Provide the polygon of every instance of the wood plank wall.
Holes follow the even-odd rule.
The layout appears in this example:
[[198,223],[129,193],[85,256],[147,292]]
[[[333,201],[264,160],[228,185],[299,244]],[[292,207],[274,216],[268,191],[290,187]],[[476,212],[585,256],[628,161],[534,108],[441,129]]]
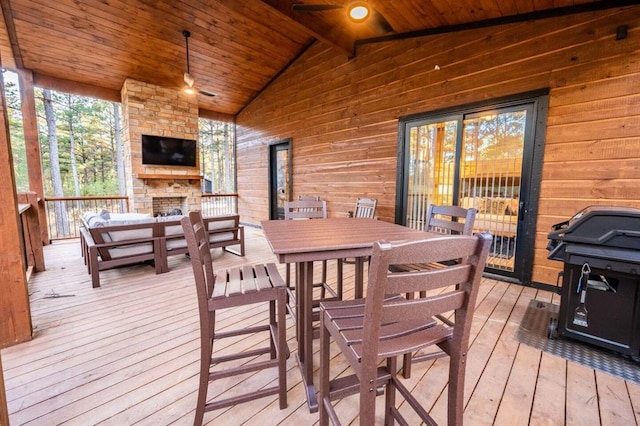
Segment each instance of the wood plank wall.
[[[383,220],[394,221],[398,117],[546,88],[551,90],[536,240],[533,281],[554,284],[560,263],[546,260],[547,234],[553,224],[567,219],[581,208],[594,204],[640,206],[640,6],[635,6],[440,35],[361,46],[352,60],[325,45],[317,42],[237,117],[237,139],[239,208],[243,221],[257,224],[268,217],[268,144],[281,138],[292,137],[294,194],[318,194],[328,201],[329,216],[339,216],[351,209],[354,198],[365,195],[378,199],[378,216]],[[628,24],[628,38],[616,41],[616,28]]]

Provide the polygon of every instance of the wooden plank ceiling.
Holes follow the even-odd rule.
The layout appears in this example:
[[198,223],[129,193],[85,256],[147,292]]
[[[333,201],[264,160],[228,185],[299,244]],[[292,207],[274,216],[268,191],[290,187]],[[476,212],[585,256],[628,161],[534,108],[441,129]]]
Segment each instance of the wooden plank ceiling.
[[[491,24],[500,20],[531,19],[549,13],[572,13],[588,8],[610,7],[621,2],[589,0],[369,0],[369,4],[383,17],[358,24],[349,21],[344,8],[323,11],[303,12],[292,9],[292,4],[333,4],[346,7],[350,0],[86,0],[0,0],[3,18],[0,34],[0,53],[4,67],[32,70],[36,85],[107,98],[116,98],[124,80],[130,78],[166,87],[184,87],[183,75],[187,65],[183,30],[189,30],[190,68],[197,88],[215,93],[215,98],[197,94],[201,109],[232,115],[236,114],[315,39],[330,44],[347,57],[357,54],[357,45],[361,43],[458,29],[462,27]],[[392,31],[382,25],[386,20]]]

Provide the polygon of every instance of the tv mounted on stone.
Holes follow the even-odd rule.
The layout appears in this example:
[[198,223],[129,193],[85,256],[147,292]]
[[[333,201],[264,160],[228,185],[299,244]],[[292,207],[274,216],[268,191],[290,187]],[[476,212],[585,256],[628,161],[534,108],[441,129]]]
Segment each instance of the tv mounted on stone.
[[197,156],[197,140],[184,139],[150,135],[142,135],[142,164],[151,165],[182,166],[195,167]]

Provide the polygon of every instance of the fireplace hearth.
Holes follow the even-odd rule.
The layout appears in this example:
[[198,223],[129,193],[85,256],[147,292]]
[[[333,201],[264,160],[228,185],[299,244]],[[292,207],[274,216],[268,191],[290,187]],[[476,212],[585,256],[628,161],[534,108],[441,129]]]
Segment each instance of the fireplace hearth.
[[189,211],[189,207],[187,204],[187,197],[152,197],[152,209],[154,217],[160,216],[164,216],[181,215]]

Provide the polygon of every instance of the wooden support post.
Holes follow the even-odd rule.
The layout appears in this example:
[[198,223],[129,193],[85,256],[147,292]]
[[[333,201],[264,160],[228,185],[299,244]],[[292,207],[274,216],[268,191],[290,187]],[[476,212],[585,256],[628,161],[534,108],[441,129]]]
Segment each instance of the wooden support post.
[[[3,207],[2,219],[0,225],[0,288],[0,347],[8,346],[16,343],[30,340],[32,333],[30,309],[25,266],[21,246],[20,226],[12,157],[5,100],[3,92],[0,96],[0,183],[0,203]],[[0,84],[4,84],[0,73]]]
[[40,149],[35,102],[35,96],[32,73],[28,70],[23,69],[18,71],[20,79],[20,89],[22,104],[22,112],[27,166],[28,172],[29,189],[37,194],[37,209],[42,242],[46,245],[50,243],[49,239],[45,205],[44,202],[44,189]]

